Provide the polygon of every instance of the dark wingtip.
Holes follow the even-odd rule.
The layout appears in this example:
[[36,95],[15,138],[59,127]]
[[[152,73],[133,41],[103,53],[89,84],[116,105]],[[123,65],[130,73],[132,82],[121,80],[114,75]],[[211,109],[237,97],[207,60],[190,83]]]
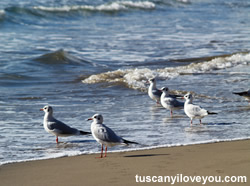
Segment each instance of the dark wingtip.
[[242,92],[231,92],[234,94],[241,96],[247,95],[249,93],[246,91]]
[[90,132],[80,131],[80,134],[83,135],[88,135],[92,133]]
[[128,145],[131,144],[139,144],[139,143],[131,141],[130,141],[123,139],[123,142]]
[[209,113],[207,114],[213,115],[214,114],[218,114],[218,113],[206,111]]
[[235,92],[231,92],[236,95],[241,95],[242,93]]

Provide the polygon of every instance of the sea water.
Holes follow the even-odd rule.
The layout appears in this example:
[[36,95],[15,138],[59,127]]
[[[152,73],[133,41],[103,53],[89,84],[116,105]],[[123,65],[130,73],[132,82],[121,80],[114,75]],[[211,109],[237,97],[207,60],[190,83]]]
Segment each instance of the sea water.
[[[54,117],[73,127],[90,132],[90,123],[86,120],[97,112],[104,116],[104,123],[125,139],[138,142],[140,145],[118,146],[107,149],[111,151],[125,151],[182,145],[246,139],[250,138],[250,107],[247,101],[243,98],[232,93],[250,89],[250,2],[242,0],[219,1],[215,0],[144,0],[118,1],[111,0],[83,1],[76,0],[52,1],[45,0],[23,1],[12,1],[2,0],[0,4],[0,137],[0,164],[22,161],[79,155],[100,152],[100,147],[91,136],[76,136],[58,139],[62,143],[56,144],[55,137],[43,130],[43,112],[38,110],[48,104],[54,108]],[[183,95],[188,92],[194,93],[194,103],[219,114],[205,117],[201,127],[198,120],[194,120],[194,125],[190,128],[190,121],[183,110],[174,111],[174,116],[170,118],[170,112],[152,101],[147,94],[147,80],[156,76],[158,89],[166,85],[173,93]]]

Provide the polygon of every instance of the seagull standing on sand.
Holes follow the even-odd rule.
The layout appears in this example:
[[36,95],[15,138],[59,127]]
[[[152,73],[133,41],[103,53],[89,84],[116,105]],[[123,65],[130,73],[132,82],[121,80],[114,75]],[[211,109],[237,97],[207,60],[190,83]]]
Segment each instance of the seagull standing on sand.
[[173,115],[173,110],[176,110],[183,109],[184,105],[184,103],[177,100],[173,96],[169,95],[169,89],[166,87],[162,87],[161,90],[162,91],[161,100],[160,98],[162,106],[167,109],[170,110],[171,118]]
[[184,106],[184,111],[187,116],[191,119],[190,124],[192,127],[192,120],[196,118],[198,118],[200,121],[200,125],[202,124],[201,121],[202,118],[210,114],[216,114],[218,113],[210,112],[204,109],[197,105],[192,104],[193,98],[192,94],[190,93],[189,93],[184,96],[184,97],[186,100]]
[[138,144],[138,143],[126,140],[116,135],[112,129],[103,124],[103,119],[102,115],[98,114],[96,114],[87,120],[93,120],[93,122],[91,124],[91,131],[93,136],[96,141],[102,145],[101,152],[101,156],[97,158],[103,158],[103,145],[105,145],[105,158],[107,155],[107,146],[111,147],[117,145],[123,145],[121,144],[127,145],[131,143],[132,144]]
[[246,100],[250,102],[250,88],[248,91],[238,92],[234,92],[232,93],[240,96],[243,96]]
[[64,137],[76,135],[84,135],[91,134],[90,132],[86,132],[78,130],[79,129],[72,128],[69,126],[58,120],[53,117],[53,110],[51,106],[46,106],[43,108],[39,110],[45,112],[43,124],[44,126],[44,128],[47,132],[52,134],[56,136],[56,143],[58,143],[58,136]]
[[156,82],[155,78],[152,78],[147,81],[151,84],[150,85],[148,89],[148,94],[151,99],[155,101],[156,101],[157,105],[158,104],[160,103],[160,99],[162,92],[158,89],[156,87]]

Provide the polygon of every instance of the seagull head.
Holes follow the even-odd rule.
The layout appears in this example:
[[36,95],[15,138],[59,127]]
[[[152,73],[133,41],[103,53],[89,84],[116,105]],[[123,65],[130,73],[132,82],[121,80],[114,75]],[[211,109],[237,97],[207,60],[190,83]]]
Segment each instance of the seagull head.
[[191,93],[186,93],[188,94],[184,95],[184,98],[185,100],[190,102],[191,104],[193,100],[193,97]]
[[151,78],[147,81],[151,84],[154,84],[156,82],[155,78]]
[[94,115],[90,118],[87,120],[94,120],[92,121],[98,124],[102,124],[103,122],[103,118],[101,114],[96,114]]
[[52,107],[47,105],[48,106],[44,106],[44,107],[40,109],[40,111],[44,111],[45,113],[52,114],[53,112],[53,111]]
[[167,87],[163,87],[160,89],[163,93],[168,94],[169,93],[169,89]]

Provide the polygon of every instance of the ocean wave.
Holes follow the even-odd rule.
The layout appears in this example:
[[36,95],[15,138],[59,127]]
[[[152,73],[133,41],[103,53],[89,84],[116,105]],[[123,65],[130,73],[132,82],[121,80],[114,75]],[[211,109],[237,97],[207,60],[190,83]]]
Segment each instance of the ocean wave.
[[[114,2],[97,5],[71,5],[51,6],[47,5],[35,6],[13,6],[7,7],[3,9],[0,9],[0,20],[6,18],[17,23],[19,23],[23,21],[18,20],[22,17],[27,16],[32,17],[36,19],[41,17],[46,18],[53,18],[58,15],[59,16],[71,16],[75,14],[79,15],[77,14],[85,15],[80,12],[96,13],[100,12],[112,14],[120,11],[139,10],[153,10],[156,6],[153,2],[147,1],[116,1]],[[15,19],[18,18],[17,20]]]
[[148,68],[137,69],[119,69],[114,71],[110,71],[98,74],[92,75],[82,81],[82,83],[91,84],[108,82],[106,83],[121,83],[132,89],[145,90],[146,86],[145,83],[149,78],[156,77],[163,79],[168,79],[177,77],[184,74],[201,73],[210,72],[216,70],[224,69],[233,67],[239,65],[248,65],[250,62],[250,53],[238,53],[225,57],[216,57],[208,61],[196,63],[190,63],[189,65],[183,66],[174,67],[158,69],[153,70]]
[[89,5],[79,5],[69,6],[67,5],[59,7],[55,7],[37,6],[33,7],[34,9],[43,11],[54,12],[61,12],[80,11],[100,11],[109,12],[126,10],[133,9],[153,9],[155,8],[155,4],[153,2],[145,1],[140,1],[136,2],[130,1],[119,1],[110,3],[106,4],[103,4],[95,6]]
[[36,61],[38,61],[45,64],[82,64],[90,64],[90,62],[86,60],[80,59],[70,54],[62,49],[61,49],[54,52],[48,53],[34,59]]

